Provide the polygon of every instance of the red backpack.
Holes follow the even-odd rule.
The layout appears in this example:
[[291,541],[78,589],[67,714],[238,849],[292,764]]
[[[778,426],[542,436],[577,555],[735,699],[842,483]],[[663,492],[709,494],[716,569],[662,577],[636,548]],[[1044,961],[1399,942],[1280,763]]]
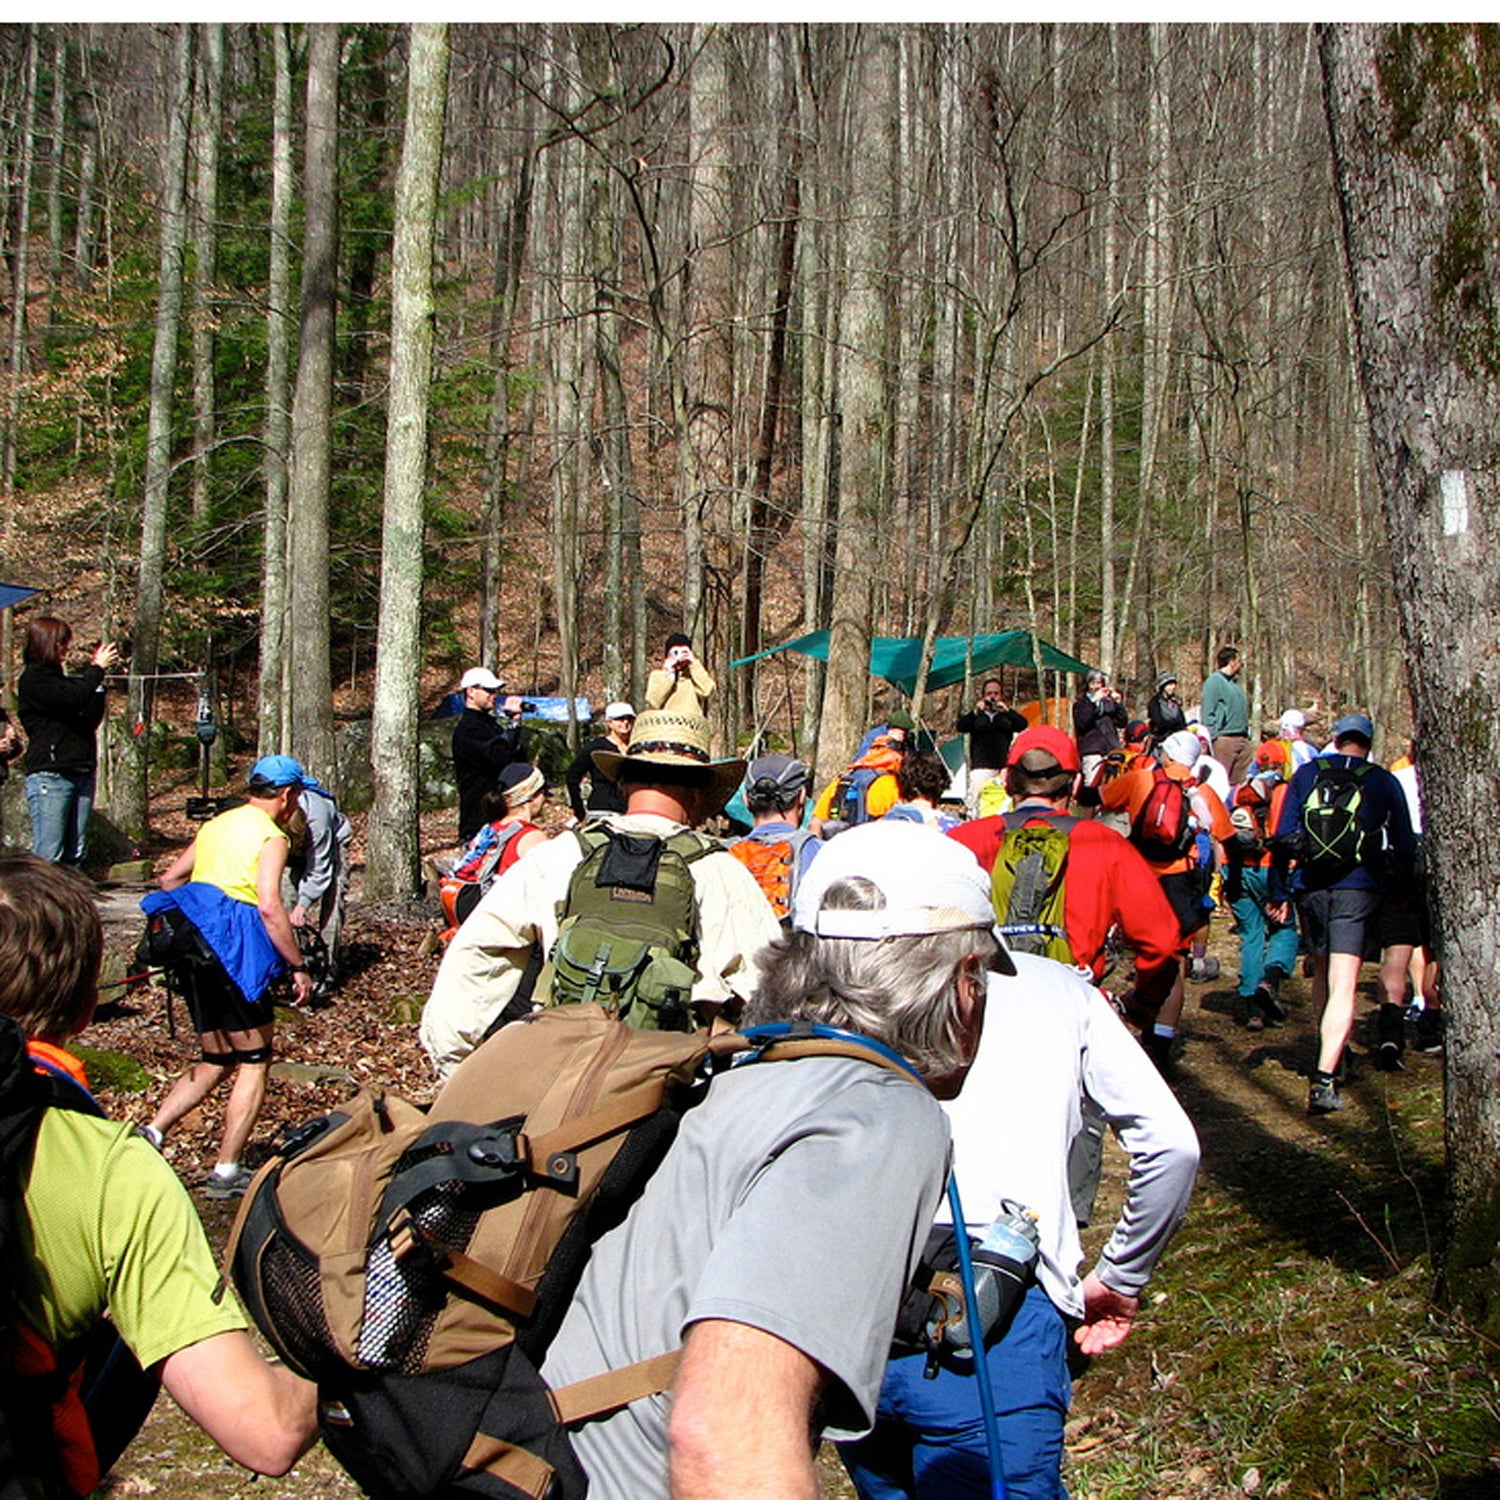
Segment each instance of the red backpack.
[[1185,783],[1169,777],[1164,769],[1158,767],[1153,770],[1153,785],[1144,803],[1132,822],[1131,840],[1146,858],[1160,862],[1172,861],[1186,856],[1193,850],[1197,825],[1191,811],[1189,790]]

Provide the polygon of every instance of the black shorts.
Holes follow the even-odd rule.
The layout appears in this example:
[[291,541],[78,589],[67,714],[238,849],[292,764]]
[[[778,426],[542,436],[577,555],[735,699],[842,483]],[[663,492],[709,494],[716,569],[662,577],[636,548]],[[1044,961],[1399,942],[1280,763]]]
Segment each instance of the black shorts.
[[1158,880],[1178,920],[1181,936],[1186,938],[1199,931],[1208,923],[1211,911],[1206,899],[1210,884],[1209,872],[1197,869],[1158,876]]
[[247,1001],[239,987],[218,962],[181,964],[175,975],[182,990],[194,1028],[200,1034],[218,1031],[253,1031],[273,1023],[275,1007],[265,996],[255,1003]]
[[1377,914],[1382,900],[1378,892],[1362,889],[1330,889],[1303,893],[1298,899],[1299,924],[1310,952],[1322,954],[1350,954],[1363,958],[1370,957],[1377,941]]
[[1379,945],[1382,950],[1395,946],[1425,947],[1431,944],[1431,926],[1425,890],[1416,890],[1403,897],[1385,896],[1381,904],[1376,923]]

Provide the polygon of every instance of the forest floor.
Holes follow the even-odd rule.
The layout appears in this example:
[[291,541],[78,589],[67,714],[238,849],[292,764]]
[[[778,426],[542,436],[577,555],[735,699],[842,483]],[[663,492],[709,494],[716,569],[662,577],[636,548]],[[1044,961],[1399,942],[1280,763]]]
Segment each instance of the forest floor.
[[[1405,1072],[1380,1074],[1365,1060],[1361,1027],[1345,1112],[1314,1120],[1303,1112],[1316,1023],[1300,976],[1290,983],[1288,1023],[1255,1035],[1240,1027],[1234,992],[1235,941],[1217,918],[1211,947],[1224,963],[1220,980],[1190,987],[1176,1089],[1202,1136],[1203,1164],[1193,1208],[1157,1275],[1131,1339],[1087,1370],[1076,1383],[1065,1473],[1074,1500],[1215,1500],[1231,1496],[1473,1500],[1500,1495],[1500,1385],[1473,1337],[1431,1304],[1431,1250],[1442,1216],[1442,1059],[1407,1053]],[[356,1087],[378,1083],[420,1102],[432,1092],[414,1024],[437,967],[435,903],[362,904],[357,872],[349,923],[350,973],[332,1006],[311,1016],[281,1013],[276,1066],[256,1138],[262,1158],[278,1132],[325,1112]],[[164,1399],[100,1493],[174,1500],[321,1500],[358,1494],[320,1445],[284,1480],[258,1479],[231,1464]],[[110,991],[111,1001],[83,1042],[135,1060],[142,1070],[100,1090],[114,1116],[142,1120],[195,1052],[181,1007],[170,1036],[161,987]],[[172,1133],[165,1155],[190,1187],[199,1184],[212,1163],[220,1110],[215,1101]],[[118,974],[140,930],[133,890],[102,892]],[[1112,1145],[1090,1251],[1104,1239],[1120,1200],[1124,1159]],[[216,1246],[222,1244],[234,1208],[194,1193]],[[824,1496],[853,1496],[836,1459],[826,1447],[820,1465]],[[440,845],[444,814],[423,822],[430,852]]]

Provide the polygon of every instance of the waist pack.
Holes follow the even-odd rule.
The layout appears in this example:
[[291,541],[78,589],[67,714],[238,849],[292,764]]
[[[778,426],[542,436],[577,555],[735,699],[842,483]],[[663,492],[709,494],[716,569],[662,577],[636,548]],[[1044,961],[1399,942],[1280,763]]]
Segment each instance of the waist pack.
[[317,1384],[324,1443],[375,1500],[529,1496],[536,1500],[578,1500],[587,1490],[566,1427],[670,1386],[677,1351],[576,1385],[550,1389],[537,1371],[571,1299],[594,1239],[621,1220],[663,1158],[684,1111],[701,1097],[717,1064],[824,1054],[861,1057],[910,1073],[905,1064],[870,1042],[822,1028],[761,1028],[777,1037],[643,1033],[594,1005],[552,1008],[501,1030],[460,1065],[426,1115],[401,1099],[369,1093],[295,1133],[250,1184],[231,1234],[225,1264],[249,1313],[284,1361]]
[[558,911],[559,934],[537,980],[534,998],[540,1005],[600,1003],[633,1026],[648,1030],[687,1031],[693,1029],[692,990],[698,978],[699,926],[691,864],[722,847],[705,836],[684,829],[664,840],[596,825],[574,833],[585,851]]
[[111,1323],[102,1319],[66,1347],[54,1348],[17,1317],[15,1305],[23,1193],[35,1137],[47,1108],[61,1108],[100,1117],[104,1114],[92,1096],[69,1076],[44,1064],[40,1074],[27,1053],[24,1035],[9,1017],[0,1016],[0,1275],[4,1283],[0,1293],[0,1495],[7,1499],[40,1495],[67,1500],[91,1494],[138,1431],[155,1401],[160,1379],[142,1369]]
[[999,928],[1011,948],[1021,952],[1047,956],[1070,965],[1075,962],[1065,928],[1065,886],[1070,833],[1077,820],[1067,815],[1024,810],[1004,815],[1005,832],[992,868],[991,895]]

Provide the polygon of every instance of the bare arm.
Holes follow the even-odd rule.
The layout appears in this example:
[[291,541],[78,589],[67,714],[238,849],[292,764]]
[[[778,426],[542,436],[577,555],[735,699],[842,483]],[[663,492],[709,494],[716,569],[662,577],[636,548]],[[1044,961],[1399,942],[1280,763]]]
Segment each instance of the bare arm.
[[[747,1324],[707,1319],[690,1327],[675,1384],[669,1430],[669,1471],[671,1500],[815,1500],[819,1493],[813,1459],[812,1414],[825,1379],[820,1367],[791,1344]],[[755,1392],[754,1403],[746,1402],[745,1392]]]
[[178,888],[190,880],[195,861],[196,839],[173,862],[159,878],[158,883],[161,890],[170,890]]
[[173,1353],[162,1363],[162,1382],[179,1407],[233,1459],[258,1473],[284,1475],[316,1438],[316,1387],[284,1367],[268,1365],[244,1331],[225,1331]]

